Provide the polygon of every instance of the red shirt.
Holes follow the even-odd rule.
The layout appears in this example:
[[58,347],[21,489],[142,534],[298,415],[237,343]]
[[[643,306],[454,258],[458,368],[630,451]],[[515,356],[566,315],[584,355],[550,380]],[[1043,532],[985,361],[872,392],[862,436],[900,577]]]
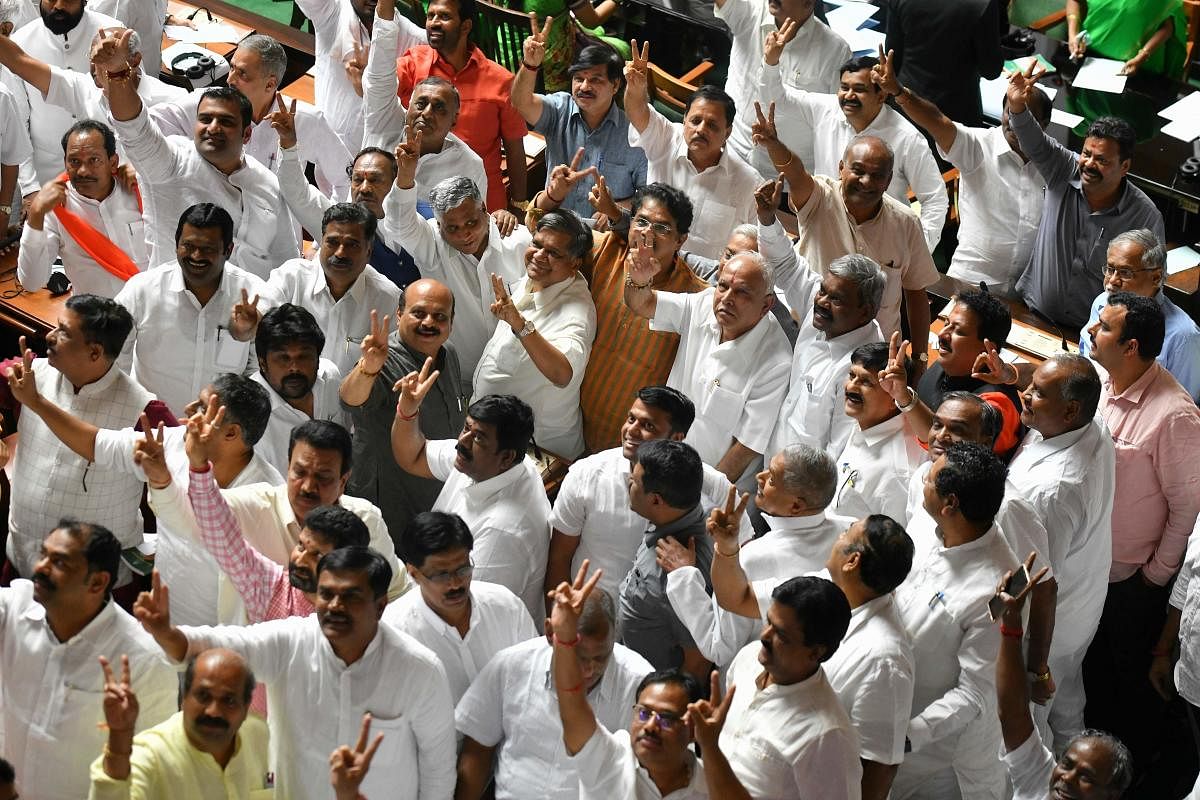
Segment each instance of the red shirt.
[[449,80],[457,89],[461,98],[460,110],[454,133],[482,158],[488,181],[486,203],[489,211],[507,207],[507,199],[501,166],[501,139],[521,139],[527,132],[526,123],[510,102],[510,91],[513,75],[501,65],[486,58],[479,48],[472,46],[468,61],[460,71],[456,71],[438,52],[427,44],[409,48],[398,60],[399,95],[406,108],[410,101],[414,85],[421,80],[432,75]]

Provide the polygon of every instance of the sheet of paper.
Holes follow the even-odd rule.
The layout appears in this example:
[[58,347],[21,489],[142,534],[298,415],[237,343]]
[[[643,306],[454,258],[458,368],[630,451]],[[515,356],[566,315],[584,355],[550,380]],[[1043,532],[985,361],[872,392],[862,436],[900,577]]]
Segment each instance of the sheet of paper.
[[1190,142],[1200,137],[1200,115],[1189,118],[1173,120],[1168,123],[1161,128],[1162,133],[1185,142]]
[[1158,115],[1170,120],[1194,119],[1200,116],[1200,92],[1191,92],[1186,96],[1160,111]]
[[1078,115],[1059,109],[1052,109],[1050,120],[1052,123],[1056,123],[1062,125],[1067,128],[1073,128],[1080,124],[1084,120],[1083,116]]
[[1200,264],[1200,253],[1191,247],[1187,246],[1180,246],[1168,251],[1167,254],[1167,272],[1169,276],[1195,267]]
[[1073,82],[1074,87],[1080,89],[1091,89],[1110,93],[1119,94],[1124,91],[1127,77],[1116,74],[1124,67],[1123,62],[1110,59],[1087,57],[1080,68],[1076,77]]
[[828,25],[840,34],[844,35],[843,31],[852,31],[858,28],[878,11],[877,7],[864,3],[847,3],[827,13]]
[[164,27],[164,35],[169,39],[180,42],[197,43],[238,43],[243,36],[231,26],[220,23],[207,23],[198,25],[198,28],[194,30],[188,27],[172,25]]

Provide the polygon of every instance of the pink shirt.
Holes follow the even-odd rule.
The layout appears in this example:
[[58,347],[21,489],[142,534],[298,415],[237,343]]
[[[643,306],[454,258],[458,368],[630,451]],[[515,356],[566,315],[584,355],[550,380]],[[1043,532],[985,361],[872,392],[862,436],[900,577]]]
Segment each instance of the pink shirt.
[[1110,583],[1134,576],[1139,567],[1152,582],[1164,586],[1179,568],[1200,506],[1200,410],[1185,389],[1156,361],[1145,374],[1120,394],[1113,396],[1111,380],[1104,379],[1099,410],[1116,446],[1116,488],[1112,517],[1113,562],[1110,571]]

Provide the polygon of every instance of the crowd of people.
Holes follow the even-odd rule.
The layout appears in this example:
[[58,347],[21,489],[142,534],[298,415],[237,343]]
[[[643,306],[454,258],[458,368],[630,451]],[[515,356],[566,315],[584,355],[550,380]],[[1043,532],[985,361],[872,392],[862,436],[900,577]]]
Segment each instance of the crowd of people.
[[[856,56],[804,0],[715,0],[732,37],[727,86],[701,86],[676,123],[654,103],[650,42],[606,40],[598,26],[620,13],[616,2],[536,3],[515,76],[477,46],[475,0],[431,0],[423,31],[386,0],[296,0],[316,33],[315,106],[283,98],[288,52],[269,35],[248,35],[230,57],[229,85],[186,91],[158,79],[165,1],[0,0],[0,202],[22,287],[66,296],[40,355],[24,339],[0,368],[10,494],[0,605],[0,799],[160,798],[685,799],[970,800],[1184,797],[1197,768],[1163,755],[1173,712],[1200,722],[1200,539],[1200,327],[1167,297],[1164,218],[1129,176],[1137,132],[1121,118],[1095,118],[1076,153],[1047,134],[1051,103],[1034,68],[1010,75],[1000,126],[982,128],[977,79],[999,74],[999,4],[893,0],[886,51]],[[1170,71],[1178,9],[1067,0],[1070,54],[1095,47],[1137,69]],[[1031,364],[1005,349],[1017,302],[1079,337],[1080,347]],[[935,326],[928,294],[950,204],[938,160],[960,170],[957,243],[941,245],[961,286]],[[546,184],[528,186],[523,141],[530,129],[546,139]],[[953,37],[971,42],[953,75],[936,67]]]

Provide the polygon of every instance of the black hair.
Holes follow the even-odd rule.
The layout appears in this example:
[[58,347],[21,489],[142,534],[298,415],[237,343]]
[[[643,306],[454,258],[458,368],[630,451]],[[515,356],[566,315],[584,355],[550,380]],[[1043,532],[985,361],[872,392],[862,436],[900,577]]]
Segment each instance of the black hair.
[[337,450],[341,456],[341,475],[349,474],[352,464],[352,437],[344,426],[328,420],[311,419],[293,428],[290,435],[287,454],[289,462],[293,451],[297,442],[303,442],[317,450]]
[[829,580],[812,576],[799,576],[786,581],[774,589],[771,596],[773,601],[792,609],[803,628],[805,647],[823,646],[826,650],[821,661],[827,661],[837,650],[849,626],[851,609],[843,591]]
[[[248,663],[244,663],[245,675],[243,686],[242,703],[248,705],[252,700],[253,692],[257,684],[255,676]],[[183,693],[188,695],[194,681],[197,660],[204,655],[206,651],[189,658],[187,662],[183,678]]]
[[98,133],[102,137],[106,155],[110,158],[117,155],[115,134],[112,129],[101,121],[90,119],[84,119],[76,122],[64,133],[61,139],[61,145],[65,154],[71,137],[76,134]]
[[655,670],[646,675],[638,684],[635,694],[635,698],[640,698],[643,690],[652,685],[671,685],[678,686],[684,690],[687,697],[687,704],[698,702],[703,697],[703,690],[698,680],[690,673],[678,668],[668,668]]
[[961,305],[973,312],[979,322],[979,339],[989,339],[997,348],[1003,347],[1011,330],[1012,319],[1008,307],[990,292],[973,289],[956,295],[955,300],[956,305]]
[[434,511],[420,513],[412,518],[401,533],[397,555],[406,564],[420,569],[430,555],[463,548],[469,552],[473,547],[473,535],[464,521],[456,514]]
[[496,431],[497,450],[512,450],[516,454],[514,463],[519,463],[527,450],[534,433],[534,419],[531,407],[515,395],[487,395],[471,403],[467,410],[467,416],[476,421],[491,425]]
[[944,498],[953,495],[957,498],[959,511],[966,520],[975,523],[991,522],[999,511],[1004,498],[1007,467],[988,447],[972,442],[955,442],[946,448],[943,467],[937,474],[935,488],[938,495]]
[[873,514],[865,519],[864,544],[857,547],[860,554],[860,576],[864,585],[880,596],[888,594],[903,582],[909,573],[914,555],[914,544],[902,525],[885,515]]
[[99,344],[108,358],[115,359],[119,356],[126,340],[133,328],[134,322],[128,310],[122,305],[110,299],[91,294],[80,294],[71,296],[66,302],[66,308],[79,317],[81,330],[87,344]]
[[394,154],[382,148],[371,146],[362,149],[356,154],[351,163],[346,168],[347,175],[350,176],[353,172],[354,164],[363,157],[369,155],[378,155],[384,157],[390,166],[394,177],[398,170],[397,161]]
[[[885,342],[872,342],[856,347],[851,353],[851,363],[860,366],[874,374],[885,369],[890,358],[890,345]],[[905,371],[911,371],[911,360],[905,355]]]
[[1153,361],[1161,352],[1165,337],[1165,319],[1162,309],[1154,299],[1123,291],[1109,293],[1107,302],[1109,306],[1123,306],[1126,310],[1123,327],[1119,340],[1120,344],[1136,339],[1138,346],[1138,356],[1145,362]]
[[686,435],[695,419],[695,407],[693,402],[680,391],[664,385],[656,385],[643,387],[637,391],[637,399],[641,400],[644,405],[666,412],[670,419],[670,434],[681,433]]
[[1117,117],[1110,116],[1098,117],[1089,127],[1084,138],[1099,138],[1112,140],[1117,144],[1120,159],[1124,161],[1132,158],[1136,141],[1136,133],[1133,127],[1126,121]]
[[212,384],[213,391],[219,399],[220,405],[225,407],[225,422],[236,424],[240,427],[242,440],[247,447],[253,447],[263,436],[269,421],[271,409],[269,393],[261,384],[248,377],[233,373],[223,373],[215,378]]
[[578,72],[597,66],[605,66],[608,79],[619,86],[623,76],[625,60],[615,48],[605,42],[598,42],[586,46],[579,52],[573,63],[569,65],[567,70],[568,76],[573,77]]
[[343,202],[333,204],[322,214],[321,229],[322,237],[330,223],[346,223],[361,226],[365,238],[368,244],[375,238],[377,227],[377,218],[363,206],[356,203]]
[[55,530],[63,530],[77,540],[82,539],[84,544],[83,555],[87,564],[87,575],[99,572],[107,573],[109,578],[105,591],[105,597],[109,598],[117,581],[123,547],[109,529],[96,523],[85,522],[69,517],[63,517],[55,527]]
[[341,572],[367,572],[368,582],[375,599],[386,597],[393,575],[391,566],[382,555],[370,547],[353,546],[333,550],[321,557],[317,567],[317,577],[324,571]]
[[192,205],[183,212],[178,220],[174,242],[178,246],[184,225],[190,225],[196,228],[219,228],[221,232],[222,242],[226,252],[232,248],[234,239],[234,222],[230,214],[221,206],[206,202]]
[[688,233],[693,220],[693,207],[692,203],[685,193],[665,183],[655,182],[637,188],[632,196],[631,205],[631,215],[636,216],[645,200],[650,199],[664,206],[675,222],[675,227],[682,236]]
[[547,229],[564,233],[569,236],[568,255],[572,258],[583,260],[591,252],[593,241],[592,232],[573,211],[566,210],[552,210],[544,214],[536,223],[535,232]]
[[681,441],[669,440],[652,440],[639,445],[636,455],[636,461],[643,469],[642,488],[648,494],[658,494],[670,508],[690,510],[699,504],[703,483],[703,464],[695,449]]
[[251,125],[253,121],[253,108],[249,99],[239,90],[226,86],[218,86],[205,89],[201,97],[200,103],[207,99],[216,99],[220,101],[229,101],[238,105],[242,123],[243,130]]
[[258,326],[255,341],[255,349],[259,360],[265,360],[268,354],[294,343],[312,346],[319,354],[323,349],[325,342],[325,335],[312,313],[302,306],[289,303],[284,303],[264,313]]
[[368,547],[370,543],[370,533],[365,523],[353,512],[346,508],[336,505],[322,505],[307,513],[304,519],[304,527],[316,534],[334,549],[349,547]]
[[718,103],[723,106],[726,117],[726,123],[729,128],[733,126],[736,113],[736,104],[733,98],[721,88],[714,85],[709,84],[700,87],[690,95],[686,103],[686,107],[689,111],[694,103],[700,100]]

